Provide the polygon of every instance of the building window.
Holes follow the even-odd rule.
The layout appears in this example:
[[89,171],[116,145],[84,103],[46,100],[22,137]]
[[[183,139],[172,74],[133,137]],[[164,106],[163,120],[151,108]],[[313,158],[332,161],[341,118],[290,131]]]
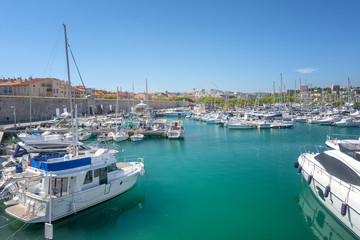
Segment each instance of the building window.
[[4,89],[5,94],[8,90],[8,87],[5,86]]
[[35,88],[34,86],[33,91],[33,93],[36,93]]
[[26,90],[26,88],[25,85],[23,91],[24,89],[24,93],[28,92]]
[[12,87],[9,87],[9,92],[12,92]]
[[18,87],[17,90],[18,93],[20,93],[20,87]]

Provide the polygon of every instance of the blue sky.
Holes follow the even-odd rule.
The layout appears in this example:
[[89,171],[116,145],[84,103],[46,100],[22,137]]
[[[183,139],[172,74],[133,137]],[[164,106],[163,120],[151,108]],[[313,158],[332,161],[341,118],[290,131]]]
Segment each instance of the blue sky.
[[[86,86],[113,91],[118,86],[124,90],[132,90],[133,84],[136,92],[145,92],[145,79],[148,79],[149,92],[162,91],[193,91],[192,88],[215,88],[225,90],[247,92],[272,91],[274,80],[279,89],[281,72],[286,89],[294,88],[296,80],[298,88],[300,78],[313,86],[325,87],[335,83],[346,87],[348,76],[353,86],[360,86],[360,0],[297,0],[252,0],[244,1],[182,0],[74,1],[53,1],[5,0],[0,3],[2,15],[0,23],[1,36],[0,41],[0,77],[54,77],[66,80],[66,64],[62,23],[66,23],[69,42]],[[72,85],[80,84],[80,79],[76,73],[74,64],[71,64]]]

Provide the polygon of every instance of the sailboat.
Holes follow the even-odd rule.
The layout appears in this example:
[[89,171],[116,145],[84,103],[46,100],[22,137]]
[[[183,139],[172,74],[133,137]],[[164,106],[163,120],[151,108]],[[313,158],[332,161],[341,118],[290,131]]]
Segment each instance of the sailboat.
[[[13,201],[14,205],[6,208],[5,210],[7,214],[17,219],[28,223],[49,222],[57,220],[105,201],[121,194],[133,187],[137,180],[138,176],[144,174],[144,162],[143,158],[138,158],[130,162],[118,162],[115,156],[119,151],[100,148],[91,148],[82,150],[78,150],[77,119],[75,123],[72,120],[72,130],[74,134],[73,143],[72,147],[65,152],[35,152],[25,148],[23,153],[22,160],[26,165],[24,172],[28,177],[18,182],[18,188],[17,193]],[[64,25],[65,41],[69,87],[70,102],[72,102],[71,93],[71,87],[68,54],[68,44],[66,34],[66,25]],[[77,117],[77,108],[75,105],[75,117]]]
[[[118,122],[117,120],[116,125],[117,125],[116,130],[115,132],[111,132],[108,134],[114,141],[118,142],[127,140],[129,137],[128,132],[127,132],[119,127],[118,126]],[[119,95],[118,97],[119,92],[117,88],[116,110],[115,115],[115,119],[118,119],[118,108],[119,102],[118,104],[119,99]]]

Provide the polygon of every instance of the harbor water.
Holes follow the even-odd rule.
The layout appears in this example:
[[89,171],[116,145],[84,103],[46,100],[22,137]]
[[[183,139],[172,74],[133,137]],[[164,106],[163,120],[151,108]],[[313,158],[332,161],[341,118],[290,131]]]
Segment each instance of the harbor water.
[[[186,130],[185,139],[146,138],[143,142],[127,142],[102,144],[111,148],[125,150],[119,155],[138,155],[144,157],[146,173],[131,190],[119,196],[86,210],[54,222],[54,239],[157,239],[308,239],[355,239],[355,237],[316,200],[306,183],[293,166],[299,155],[299,147],[310,144],[325,145],[326,135],[335,133],[340,134],[360,135],[360,128],[344,128],[296,123],[289,129],[265,129],[233,130],[192,120],[183,120]],[[34,224],[26,225],[5,215],[3,203],[0,207],[0,239],[44,239],[44,224]],[[86,143],[93,145],[98,144],[93,140]],[[25,228],[12,235],[23,226]]]

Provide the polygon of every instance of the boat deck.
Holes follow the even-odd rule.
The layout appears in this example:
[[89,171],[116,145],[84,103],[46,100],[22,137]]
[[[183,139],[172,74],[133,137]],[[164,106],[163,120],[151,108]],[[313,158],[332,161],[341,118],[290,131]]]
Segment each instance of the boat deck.
[[36,220],[37,220],[44,217],[45,215],[42,213],[35,214],[31,212],[27,212],[24,206],[23,206],[19,204],[6,208],[6,210],[5,211],[10,215],[16,218],[25,222],[36,222]]
[[118,168],[121,168],[133,166],[131,163],[123,162],[117,162],[116,165]]

